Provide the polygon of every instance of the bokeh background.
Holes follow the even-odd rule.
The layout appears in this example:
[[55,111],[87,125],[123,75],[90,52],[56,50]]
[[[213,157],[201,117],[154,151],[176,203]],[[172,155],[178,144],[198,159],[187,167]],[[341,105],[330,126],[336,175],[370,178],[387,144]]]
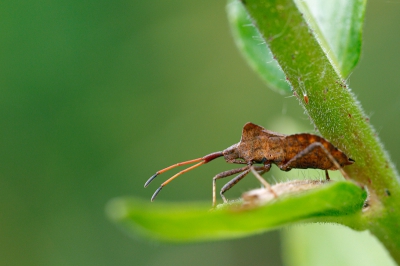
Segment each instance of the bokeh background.
[[[239,141],[241,129],[245,122],[251,121],[271,129],[291,133],[292,127],[310,132],[314,130],[294,97],[284,97],[268,89],[242,59],[231,38],[225,12],[226,1],[126,1],[15,1],[5,0],[0,6],[0,265],[205,265],[209,263],[223,265],[255,265],[260,262],[281,265],[279,232],[272,232],[237,240],[185,245],[169,245],[127,236],[106,219],[104,210],[107,202],[114,197],[129,195],[149,199],[167,173],[145,190],[142,185],[155,171],[177,162],[199,157],[225,148]],[[367,8],[362,59],[350,78],[350,84],[395,162],[400,160],[400,143],[398,139],[400,107],[399,49],[400,1],[369,0]],[[179,178],[161,192],[157,200],[182,201],[211,201],[211,177],[231,167],[220,160]],[[258,186],[255,179],[247,178],[226,194],[233,199],[248,189]],[[301,178],[308,175],[304,170],[297,173]]]

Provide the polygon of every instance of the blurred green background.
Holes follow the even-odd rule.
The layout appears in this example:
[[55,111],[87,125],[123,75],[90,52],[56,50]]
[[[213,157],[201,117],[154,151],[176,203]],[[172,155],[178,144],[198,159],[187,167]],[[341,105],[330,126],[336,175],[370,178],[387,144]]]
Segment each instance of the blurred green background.
[[[167,245],[128,237],[107,220],[104,211],[106,203],[116,196],[131,195],[149,199],[158,185],[170,175],[162,175],[145,190],[142,185],[156,171],[176,162],[196,158],[225,148],[239,141],[242,127],[248,120],[274,130],[286,129],[289,134],[292,126],[311,132],[313,128],[294,97],[284,97],[268,89],[243,61],[232,40],[225,13],[226,1],[208,1],[192,2],[178,0],[166,1],[8,1],[0,3],[0,119],[1,123],[0,204],[0,265],[189,265],[204,265],[208,263],[223,265],[254,265],[260,261],[281,265],[279,232],[273,232],[238,240],[186,245]],[[400,144],[398,140],[400,107],[399,51],[400,1],[369,0],[367,9],[362,60],[350,78],[350,84],[395,162],[400,158]],[[179,178],[163,190],[156,200],[185,201],[203,200],[211,202],[211,180],[215,174],[232,167],[221,159]],[[247,178],[226,194],[230,199],[239,196],[241,192],[259,185],[255,179]],[[303,170],[297,173],[302,179],[308,172]]]

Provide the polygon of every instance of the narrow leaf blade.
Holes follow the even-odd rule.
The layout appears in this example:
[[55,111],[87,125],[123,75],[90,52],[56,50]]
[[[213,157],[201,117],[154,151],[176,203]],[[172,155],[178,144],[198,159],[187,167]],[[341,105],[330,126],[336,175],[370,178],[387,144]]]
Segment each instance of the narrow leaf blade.
[[151,203],[133,198],[116,198],[107,205],[107,214],[113,221],[132,234],[144,236],[153,239],[176,242],[200,241],[233,238],[259,233],[299,221],[315,217],[339,217],[360,212],[367,193],[359,187],[350,182],[334,182],[309,191],[280,198],[272,203],[253,209],[238,209],[237,204],[219,209],[210,211],[209,205],[198,204]]
[[306,17],[308,22],[315,32],[320,43],[328,55],[344,77],[346,77],[351,73],[358,62],[361,54],[362,38],[362,30],[364,21],[364,17],[366,5],[366,0],[344,0],[330,1],[306,0],[297,2],[300,9]]
[[253,24],[243,6],[240,2],[235,0],[236,1],[230,1],[227,6],[228,19],[230,24],[233,37],[238,48],[253,70],[260,75],[270,88],[282,94],[289,94],[291,91],[290,85],[285,81],[285,75],[276,61],[274,60],[271,52],[257,29]]

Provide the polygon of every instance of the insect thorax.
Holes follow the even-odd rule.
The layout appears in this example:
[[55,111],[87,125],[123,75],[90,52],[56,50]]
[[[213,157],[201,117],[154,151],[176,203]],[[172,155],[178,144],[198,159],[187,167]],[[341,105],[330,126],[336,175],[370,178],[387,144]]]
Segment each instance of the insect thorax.
[[224,159],[228,162],[232,162],[232,161],[240,158],[239,155],[238,144],[240,143],[237,143],[233,145],[224,150],[223,153]]

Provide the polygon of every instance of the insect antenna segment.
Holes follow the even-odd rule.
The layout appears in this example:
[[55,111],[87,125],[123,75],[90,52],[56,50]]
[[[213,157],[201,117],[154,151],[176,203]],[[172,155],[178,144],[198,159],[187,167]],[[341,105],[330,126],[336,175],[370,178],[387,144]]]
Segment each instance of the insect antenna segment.
[[163,173],[174,168],[181,166],[198,162],[198,163],[183,170],[174,175],[161,184],[161,186],[156,190],[151,199],[151,201],[155,201],[154,200],[163,187],[177,177],[202,165],[207,163],[219,157],[223,156],[222,150],[221,152],[215,152],[200,158],[182,162],[172,165],[157,172],[152,176],[148,179],[144,186],[145,187],[147,187],[158,175]]

